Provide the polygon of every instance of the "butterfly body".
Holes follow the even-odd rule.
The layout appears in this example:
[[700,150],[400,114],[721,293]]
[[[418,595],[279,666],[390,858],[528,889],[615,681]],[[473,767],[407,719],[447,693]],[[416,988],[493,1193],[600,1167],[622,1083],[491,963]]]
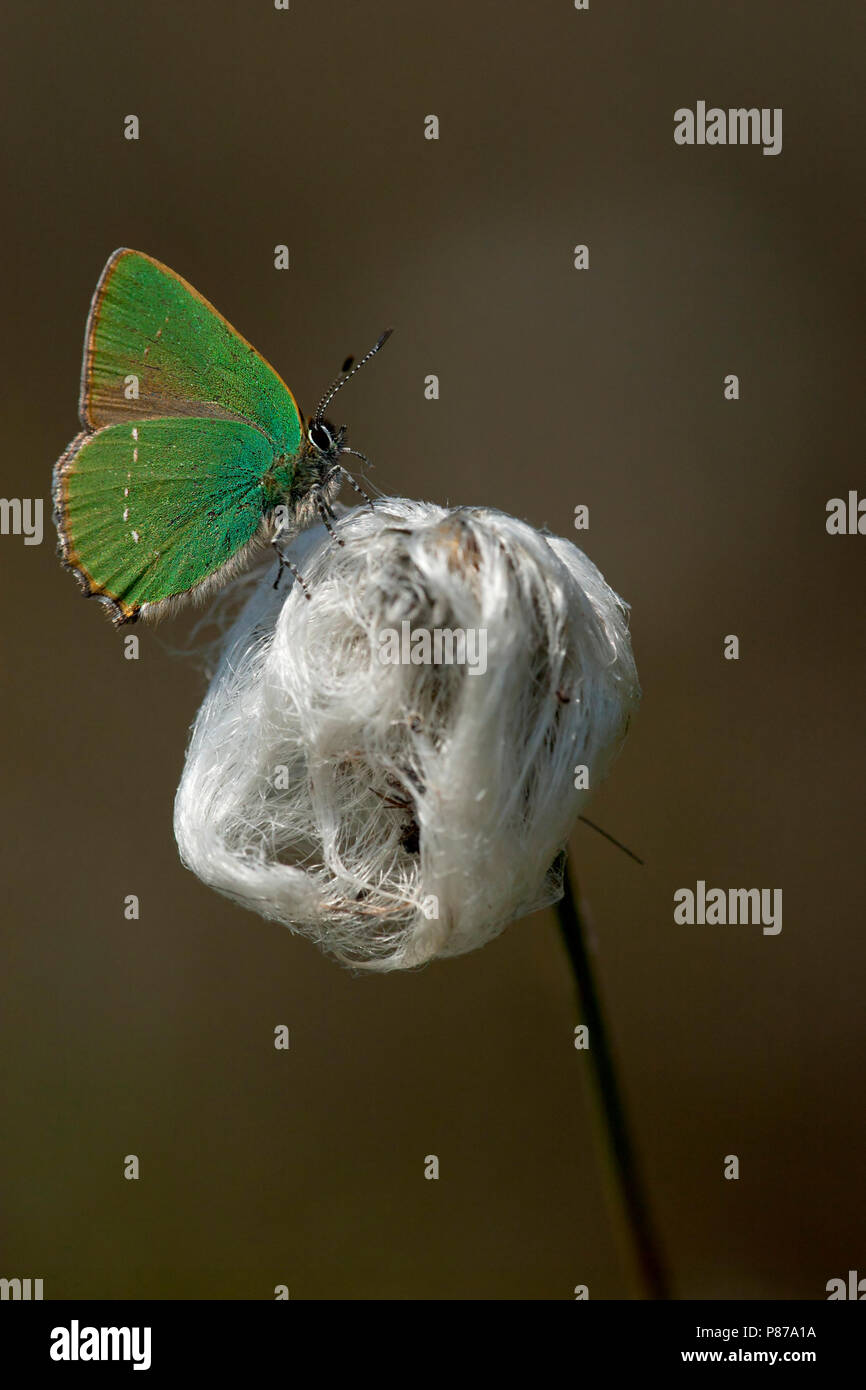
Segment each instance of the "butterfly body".
[[100,599],[116,626],[168,611],[189,596],[203,597],[240,570],[259,546],[279,533],[293,533],[329,510],[344,477],[338,456],[347,451],[344,429],[337,430],[318,413],[306,422],[289,388],[259,353],[185,280],[145,254],[121,248],[108,261],[94,295],[86,329],[79,411],[83,428],[55,465],[53,496],[61,559],[75,574],[86,594]]

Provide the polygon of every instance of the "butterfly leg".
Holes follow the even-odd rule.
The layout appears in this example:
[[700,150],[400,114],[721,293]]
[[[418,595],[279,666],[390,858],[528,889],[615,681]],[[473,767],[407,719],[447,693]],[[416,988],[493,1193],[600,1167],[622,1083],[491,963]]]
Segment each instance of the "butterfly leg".
[[316,497],[316,505],[323,523],[332,540],[341,546],[345,545],[344,540],[336,534],[333,528],[332,521],[336,519],[336,515],[331,507],[327,503],[319,492]]
[[369,495],[354,478],[353,475],[343,469],[343,475],[356,492],[365,499],[371,510],[375,510],[373,501]]
[[[343,477],[347,479],[356,492],[363,496],[370,506],[371,510],[374,510],[373,501],[366,492],[356,481],[353,476],[344,469],[342,469]],[[345,446],[341,449],[341,453],[349,453],[361,459],[367,466],[372,468],[374,466],[371,460],[359,450]]]
[[287,558],[280,547],[280,539],[282,528],[281,524],[271,542],[278,561],[278,570],[273,585],[274,590],[278,589],[284,568],[288,569],[308,601],[311,597],[309,590],[300,572],[291,560]]
[[272,542],[276,551],[278,560],[278,569],[273,588],[278,589],[283,569],[288,569],[293,576],[307,600],[311,600],[311,594],[300,572],[291,560],[286,557],[276,546],[276,542]]
[[275,589],[278,585],[280,576],[283,568],[287,568],[292,574],[296,582],[299,586],[305,597],[309,601],[311,597],[310,591],[297,567],[281,553],[279,553],[279,567],[277,578],[274,584]]

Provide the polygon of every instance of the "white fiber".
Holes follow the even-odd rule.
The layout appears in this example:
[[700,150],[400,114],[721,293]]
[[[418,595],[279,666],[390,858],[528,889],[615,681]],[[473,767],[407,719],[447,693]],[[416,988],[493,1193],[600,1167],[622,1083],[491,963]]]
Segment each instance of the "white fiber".
[[[381,970],[405,968],[481,946],[511,921],[552,902],[561,894],[560,853],[591,792],[575,789],[575,767],[585,764],[594,790],[618,749],[640,695],[623,605],[587,557],[572,544],[491,509],[447,508],[389,498],[345,514],[336,526],[340,547],[320,528],[302,535],[288,553],[302,573],[310,598],[286,577],[274,592],[275,564],[259,572],[250,597],[227,637],[222,658],[193,729],[175,809],[175,831],[182,859],[205,882],[238,902],[307,936],[346,965]],[[418,642],[415,653],[440,655],[426,664],[382,661],[387,632]],[[448,638],[433,647],[436,630],[467,633],[469,662],[446,664]]]

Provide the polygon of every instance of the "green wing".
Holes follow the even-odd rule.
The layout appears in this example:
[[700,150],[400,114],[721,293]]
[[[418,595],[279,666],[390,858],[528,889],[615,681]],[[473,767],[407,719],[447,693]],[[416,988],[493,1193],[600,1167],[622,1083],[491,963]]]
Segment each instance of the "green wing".
[[272,442],[275,454],[293,460],[303,441],[303,419],[291,391],[265,359],[187,282],[164,265],[142,253],[122,247],[109,258],[94,294],[86,331],[80,399],[80,417],[85,429],[92,430],[112,423],[165,416],[189,416],[244,420],[259,426]]
[[109,425],[92,434],[79,434],[56,465],[54,483],[55,518],[64,562],[75,571],[86,593],[102,598],[117,625],[134,620],[142,610],[222,581],[241,566],[262,522],[267,500],[262,480],[273,462],[273,447],[260,430],[243,422],[206,417],[177,419],[165,418]]

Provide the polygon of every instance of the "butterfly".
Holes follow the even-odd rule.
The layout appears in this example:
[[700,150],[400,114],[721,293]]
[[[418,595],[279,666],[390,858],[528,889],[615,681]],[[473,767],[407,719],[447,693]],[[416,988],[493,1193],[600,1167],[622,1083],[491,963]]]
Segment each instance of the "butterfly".
[[145,253],[121,247],[110,256],[94,292],[86,327],[79,406],[82,429],[54,465],[53,498],[61,561],[75,574],[86,595],[100,600],[116,626],[169,612],[189,597],[203,598],[242,569],[263,541],[274,543],[321,518],[331,530],[332,504],[345,478],[362,491],[339,462],[344,454],[367,457],[346,445],[346,427],[335,428],[323,415],[335,394],[385,343],[389,329],[357,364],[349,358],[308,421],[304,418],[290,389],[265,359],[183,278]]

